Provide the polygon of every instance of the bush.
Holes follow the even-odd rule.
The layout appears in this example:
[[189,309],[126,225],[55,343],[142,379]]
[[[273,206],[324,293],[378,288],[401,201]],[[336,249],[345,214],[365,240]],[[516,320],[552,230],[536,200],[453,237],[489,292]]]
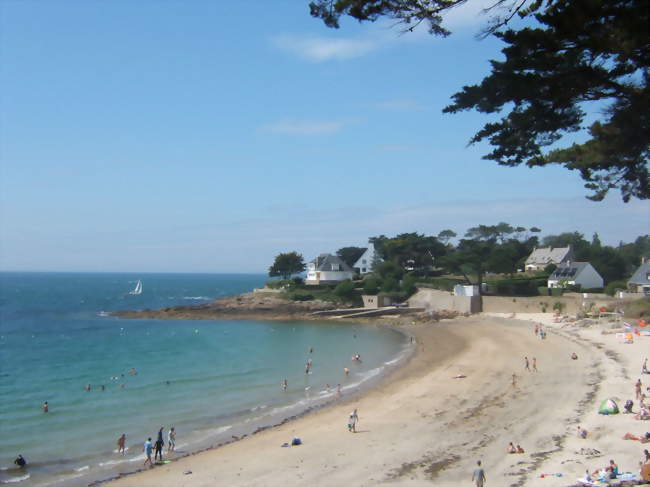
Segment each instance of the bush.
[[415,280],[413,276],[409,275],[408,275],[403,279],[402,284],[402,290],[405,294],[406,296],[410,296],[416,292]]
[[491,282],[490,285],[495,288],[497,294],[505,296],[534,296],[539,294],[539,288],[546,284],[546,280],[542,278],[525,279],[519,278],[513,278],[511,279],[504,279]]
[[391,277],[387,277],[389,278],[384,279],[381,286],[381,291],[384,293],[398,292],[399,290],[399,284],[397,280]]
[[266,282],[266,286],[271,289],[279,289],[287,286],[291,283],[290,282],[289,280],[281,279],[274,279]]
[[355,299],[357,294],[355,291],[355,285],[351,280],[343,281],[336,286],[334,290],[334,294],[338,297],[342,299],[347,301],[351,301]]
[[379,293],[380,289],[380,281],[376,279],[369,279],[364,282],[363,290],[364,294],[369,295],[376,295]]
[[294,301],[309,301],[314,299],[314,298],[313,294],[296,292],[290,295],[289,298],[290,299]]
[[620,281],[613,281],[606,285],[604,289],[605,293],[611,296],[614,296],[617,290],[626,290],[627,288],[627,282],[623,280],[618,280]]

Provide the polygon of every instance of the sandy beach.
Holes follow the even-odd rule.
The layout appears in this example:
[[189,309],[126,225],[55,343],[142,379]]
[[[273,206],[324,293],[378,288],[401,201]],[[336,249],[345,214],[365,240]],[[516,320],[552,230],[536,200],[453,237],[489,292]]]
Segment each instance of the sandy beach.
[[[622,471],[639,472],[639,463],[648,444],[621,439],[626,432],[641,435],[650,429],[650,422],[635,421],[632,415],[603,416],[596,413],[601,400],[614,397],[621,407],[627,398],[634,399],[634,383],[640,376],[645,388],[650,385],[650,375],[639,375],[644,356],[650,349],[649,337],[637,337],[634,344],[619,343],[615,334],[600,334],[610,323],[584,329],[554,323],[550,314],[519,315],[513,317],[481,315],[435,323],[401,325],[417,339],[417,352],[410,362],[362,397],[341,398],[338,404],[219,448],[190,456],[109,482],[111,486],[280,486],[295,485],[326,486],[343,485],[368,486],[381,484],[454,486],[469,485],[477,459],[483,461],[489,486],[572,486],[588,468],[591,472],[615,459]],[[356,407],[360,417],[356,433],[347,432],[347,417]],[[535,323],[545,322],[548,335],[544,341],[534,334]],[[535,358],[538,372],[525,370],[523,357]],[[509,441],[522,446],[524,454],[506,454]],[[589,431],[588,439],[579,439],[575,431],[579,424]],[[303,441],[301,446],[281,447],[295,436]],[[575,351],[578,361],[569,357]]]

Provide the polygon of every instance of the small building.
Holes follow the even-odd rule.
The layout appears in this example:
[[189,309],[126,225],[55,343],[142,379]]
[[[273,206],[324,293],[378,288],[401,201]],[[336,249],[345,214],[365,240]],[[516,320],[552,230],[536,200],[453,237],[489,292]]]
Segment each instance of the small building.
[[354,264],[353,268],[355,272],[362,275],[367,274],[373,271],[374,264],[378,261],[378,257],[375,250],[373,242],[370,242],[364,252]]
[[568,261],[561,264],[548,278],[548,288],[563,288],[569,286],[579,286],[583,289],[603,288],[604,282],[602,278],[591,264],[587,262],[572,262]]
[[388,306],[392,306],[394,304],[392,299],[390,296],[378,295],[362,295],[362,299],[364,304],[364,308],[379,308]]
[[650,261],[647,261],[644,257],[641,264],[634,273],[627,283],[628,290],[633,293],[642,293],[650,296]]
[[305,284],[310,285],[327,284],[338,283],[345,280],[353,278],[354,274],[353,270],[341,259],[338,256],[330,254],[321,254],[307,264],[307,276],[305,280]]
[[570,246],[566,247],[556,248],[551,247],[535,248],[533,251],[525,261],[525,271],[535,271],[544,270],[548,265],[553,264],[557,266],[565,262],[573,260],[573,252]]

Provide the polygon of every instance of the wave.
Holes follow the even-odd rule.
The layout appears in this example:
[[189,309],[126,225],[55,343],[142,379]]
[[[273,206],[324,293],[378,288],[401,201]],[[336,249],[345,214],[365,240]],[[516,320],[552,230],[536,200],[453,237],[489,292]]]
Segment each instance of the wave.
[[73,469],[77,472],[80,472],[84,471],[89,470],[90,466],[86,465],[78,468]]
[[10,479],[0,480],[0,484],[5,484],[21,482],[30,478],[30,473],[19,477],[15,477]]

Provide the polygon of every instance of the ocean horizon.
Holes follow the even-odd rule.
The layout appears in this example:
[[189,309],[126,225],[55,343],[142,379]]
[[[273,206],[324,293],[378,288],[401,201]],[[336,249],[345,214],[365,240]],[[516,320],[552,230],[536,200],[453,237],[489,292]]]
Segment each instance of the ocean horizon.
[[[348,323],[247,320],[123,320],[110,315],[115,311],[207,303],[217,298],[251,291],[269,279],[263,274],[112,273],[59,272],[0,272],[0,430],[3,439],[0,449],[0,482],[25,486],[80,485],[138,469],[143,463],[142,446],[147,437],[154,438],[160,426],[176,428],[179,456],[223,443],[336,399],[337,383],[346,396],[375,381],[407,355],[410,346],[402,333],[389,328]],[[15,469],[12,461],[21,453],[29,462],[26,470]],[[126,455],[118,454],[116,442],[121,433],[126,434]],[[350,356],[359,353],[363,361],[352,362]],[[41,408],[46,400],[50,410],[45,414]],[[312,366],[307,374],[304,365],[311,359]],[[286,392],[281,384],[286,378],[288,385]],[[349,377],[343,373],[344,366],[350,369]]]

